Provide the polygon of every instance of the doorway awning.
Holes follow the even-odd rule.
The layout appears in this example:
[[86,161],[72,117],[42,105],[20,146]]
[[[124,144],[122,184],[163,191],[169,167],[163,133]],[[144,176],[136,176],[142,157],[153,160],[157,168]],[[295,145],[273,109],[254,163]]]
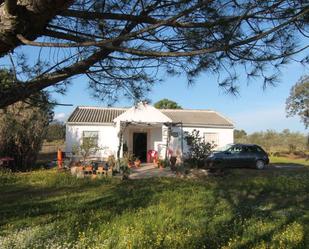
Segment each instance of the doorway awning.
[[119,122],[136,123],[154,124],[159,123],[170,123],[173,121],[172,120],[160,111],[154,107],[143,102],[141,102],[134,106],[123,113],[114,119],[113,121],[117,123]]

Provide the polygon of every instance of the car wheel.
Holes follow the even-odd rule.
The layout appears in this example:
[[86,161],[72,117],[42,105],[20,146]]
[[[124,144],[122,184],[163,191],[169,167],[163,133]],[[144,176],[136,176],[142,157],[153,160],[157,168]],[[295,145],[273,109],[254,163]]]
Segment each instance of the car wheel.
[[265,162],[263,160],[259,160],[257,161],[256,162],[256,169],[260,170],[265,168]]

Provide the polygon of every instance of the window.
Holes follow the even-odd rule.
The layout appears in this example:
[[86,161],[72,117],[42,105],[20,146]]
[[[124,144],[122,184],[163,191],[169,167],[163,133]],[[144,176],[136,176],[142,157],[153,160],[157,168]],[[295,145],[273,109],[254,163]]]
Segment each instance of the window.
[[90,141],[94,144],[92,145],[98,146],[98,133],[100,132],[96,131],[83,131],[83,142],[87,141],[91,142]]
[[236,145],[231,147],[226,151],[228,151],[233,154],[239,153],[243,151],[243,150],[242,146],[238,145]]
[[209,143],[213,143],[218,146],[219,144],[219,134],[217,133],[204,133],[204,138],[205,142]]

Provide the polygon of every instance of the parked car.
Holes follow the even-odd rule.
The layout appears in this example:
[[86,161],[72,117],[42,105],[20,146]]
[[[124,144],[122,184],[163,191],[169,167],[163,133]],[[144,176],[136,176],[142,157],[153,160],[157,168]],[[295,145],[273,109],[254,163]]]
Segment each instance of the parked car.
[[269,160],[268,155],[260,146],[253,144],[232,144],[213,152],[207,157],[206,162],[206,166],[210,168],[224,168],[253,167],[257,169],[264,169],[267,164],[268,166]]

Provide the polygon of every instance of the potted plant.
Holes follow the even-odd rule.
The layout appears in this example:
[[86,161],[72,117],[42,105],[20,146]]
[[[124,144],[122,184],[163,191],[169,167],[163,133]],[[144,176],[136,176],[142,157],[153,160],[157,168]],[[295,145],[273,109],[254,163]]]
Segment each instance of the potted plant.
[[135,159],[133,154],[128,152],[126,153],[125,153],[123,158],[128,167],[130,168],[134,166],[134,159]]
[[110,155],[109,157],[108,155],[107,163],[109,167],[110,170],[113,171],[116,165],[116,160],[114,156],[115,155]]
[[120,172],[122,175],[122,179],[125,180],[129,178],[130,170],[130,168],[128,166],[127,160],[126,160],[123,158],[122,158],[119,163],[121,164],[119,166]]
[[136,158],[134,162],[135,167],[140,167],[141,165],[141,160],[138,158]]
[[166,159],[162,161],[162,167],[165,168],[169,166],[169,161],[170,160]]
[[157,167],[161,169],[163,168],[163,160],[159,159],[157,161]]
[[174,171],[175,170],[176,160],[177,162],[177,157],[175,156],[171,156],[170,159],[171,170]]

